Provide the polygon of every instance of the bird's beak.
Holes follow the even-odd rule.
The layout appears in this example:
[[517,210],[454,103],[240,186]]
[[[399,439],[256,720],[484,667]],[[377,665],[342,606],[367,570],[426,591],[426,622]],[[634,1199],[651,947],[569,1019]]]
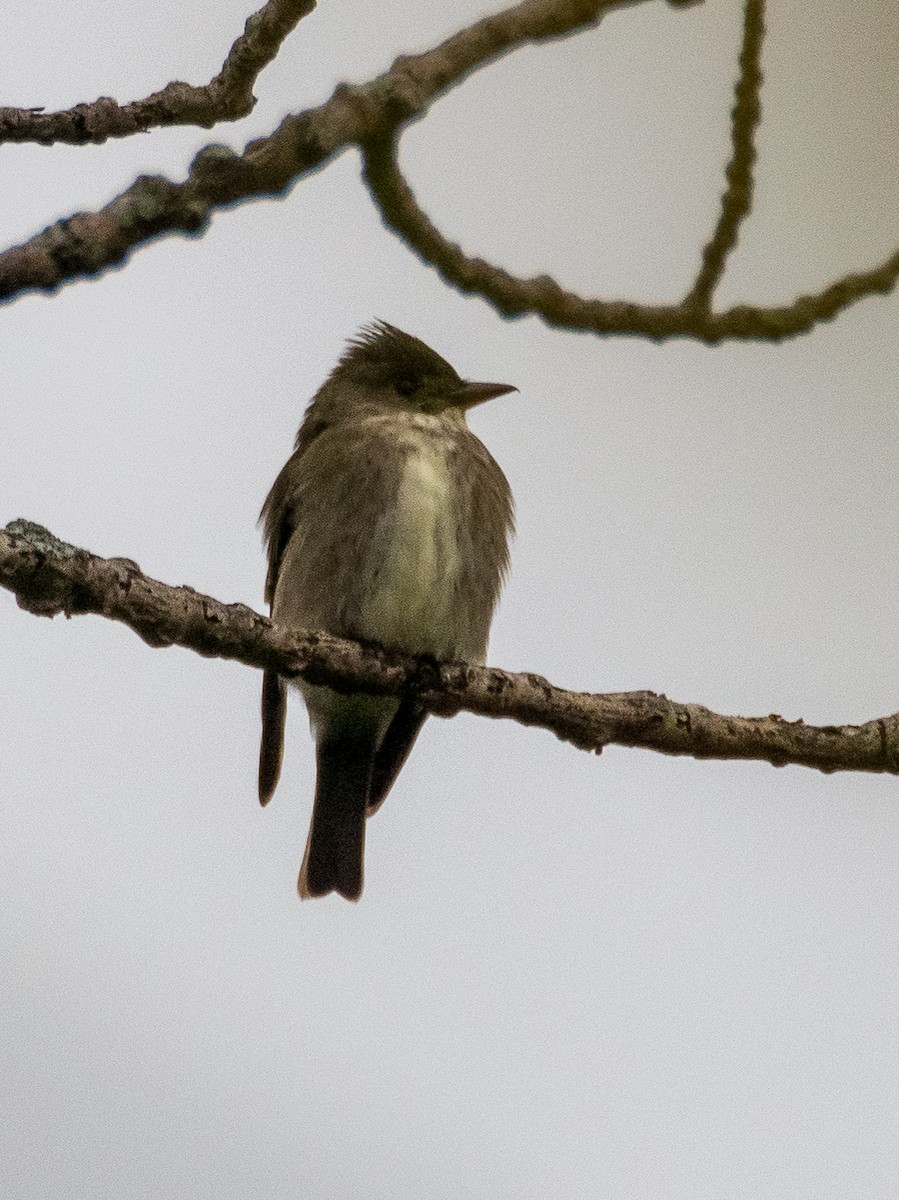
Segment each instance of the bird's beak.
[[460,391],[456,406],[465,410],[493,398],[518,390],[516,386],[490,382],[477,382],[465,381]]

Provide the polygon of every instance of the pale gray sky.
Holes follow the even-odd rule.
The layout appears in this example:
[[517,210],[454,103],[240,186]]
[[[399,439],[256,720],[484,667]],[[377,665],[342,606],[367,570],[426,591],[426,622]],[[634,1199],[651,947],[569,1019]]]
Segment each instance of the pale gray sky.
[[[7,1200],[307,1197],[317,1200],[894,1200],[899,1169],[899,781],[676,759],[615,748],[591,758],[538,731],[468,717],[430,722],[388,802],[369,827],[364,899],[299,903],[294,889],[313,787],[312,748],[300,703],[293,704],[282,786],[266,812],[255,801],[259,676],[243,667],[149,647],[103,619],[37,620],[0,592],[3,948],[0,952],[0,1194]],[[261,608],[264,567],[256,516],[311,395],[357,326],[379,316],[425,338],[467,376],[509,380],[521,390],[476,412],[472,424],[505,469],[517,498],[519,536],[489,655],[498,666],[539,671],[561,686],[601,691],[646,687],[725,711],[840,723],[899,709],[896,297],[870,299],[805,338],[780,347],[667,345],[558,333],[531,319],[510,323],[445,287],[380,225],[350,152],[286,197],[220,214],[202,240],[169,239],[142,250],[122,272],[2,308],[0,523],[23,515],[96,552],[134,557],[149,574]],[[586,294],[674,300],[688,287],[720,195],[739,22],[736,0],[678,11],[658,2],[618,13],[593,34],[520,52],[467,81],[403,139],[403,161],[424,205],[452,238],[519,273],[547,272]],[[889,0],[772,2],[757,199],[719,300],[781,301],[879,261],[897,245],[899,33]],[[208,139],[241,145],[348,79],[362,81],[486,11],[479,0],[424,6],[321,2],[258,82],[256,112],[236,126],[162,132],[94,148],[4,146],[3,246],[74,210],[98,207],[144,170],[178,177]],[[213,75],[250,9],[244,0],[99,2],[46,1],[2,18],[2,104],[63,107],[107,93],[125,102],[179,78],[201,83]]]

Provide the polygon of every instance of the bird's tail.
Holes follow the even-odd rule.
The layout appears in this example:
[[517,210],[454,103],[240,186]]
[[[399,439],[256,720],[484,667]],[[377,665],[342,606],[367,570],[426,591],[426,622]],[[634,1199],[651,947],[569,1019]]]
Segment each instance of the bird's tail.
[[350,900],[357,901],[362,893],[365,825],[373,758],[373,747],[370,741],[353,738],[333,738],[319,742],[317,750],[317,781],[311,824],[298,882],[300,898],[320,897],[336,891]]

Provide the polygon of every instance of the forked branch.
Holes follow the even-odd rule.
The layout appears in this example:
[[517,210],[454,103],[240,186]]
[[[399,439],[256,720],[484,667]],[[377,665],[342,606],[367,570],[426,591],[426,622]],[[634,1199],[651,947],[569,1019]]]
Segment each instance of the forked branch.
[[[710,302],[751,204],[755,133],[759,121],[760,59],[764,27],[764,0],[745,0],[744,33],[732,120],[732,153],[716,228],[705,249],[697,279],[680,305],[657,305],[577,296],[547,275],[523,280],[480,258],[472,258],[440,232],[420,208],[396,161],[400,131],[426,114],[432,103],[475,71],[523,45],[564,37],[597,25],[608,12],[647,0],[524,0],[519,4],[483,19],[422,54],[398,58],[389,71],[362,86],[341,85],[324,105],[289,116],[268,136],[249,143],[241,155],[222,145],[209,145],[196,156],[185,181],[177,183],[160,176],[143,176],[98,212],[76,214],[0,255],[0,302],[36,289],[50,293],[77,279],[99,275],[125,262],[134,250],[165,234],[199,235],[220,209],[263,197],[279,196],[349,147],[363,150],[365,179],[387,225],[455,288],[482,296],[506,317],[534,314],[556,327],[661,340],[678,337],[713,343],[752,339],[775,342],[804,333],[867,295],[891,292],[899,278],[899,251],[871,270],[846,275],[818,292],[777,307],[741,305],[713,313]],[[7,109],[0,112],[0,135],[19,140],[100,141],[158,124],[193,123],[204,125],[241,115],[252,108],[252,83],[299,19],[312,9],[312,0],[272,0],[248,21],[218,77],[203,89],[176,83],[144,101],[121,107],[106,98],[59,115]],[[672,7],[688,8],[686,0],[668,0]]]

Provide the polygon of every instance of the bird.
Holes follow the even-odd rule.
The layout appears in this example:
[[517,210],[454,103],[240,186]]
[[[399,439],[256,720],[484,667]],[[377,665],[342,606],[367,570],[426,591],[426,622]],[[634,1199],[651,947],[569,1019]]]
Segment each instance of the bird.
[[[274,622],[292,628],[316,629],[432,660],[484,662],[490,625],[509,564],[509,543],[514,527],[512,491],[499,465],[466,424],[469,408],[519,389],[507,384],[467,381],[425,342],[379,319],[359,330],[307,407],[292,453],[275,480],[261,511],[268,562],[265,595]],[[316,744],[316,782],[310,827],[297,885],[302,899],[336,893],[354,902],[362,895],[365,821],[381,806],[414,745],[427,713],[417,698],[341,692],[299,679],[289,681],[303,694]],[[262,688],[262,726],[258,783],[260,804],[268,804],[281,773],[288,682],[274,670],[265,670]]]

